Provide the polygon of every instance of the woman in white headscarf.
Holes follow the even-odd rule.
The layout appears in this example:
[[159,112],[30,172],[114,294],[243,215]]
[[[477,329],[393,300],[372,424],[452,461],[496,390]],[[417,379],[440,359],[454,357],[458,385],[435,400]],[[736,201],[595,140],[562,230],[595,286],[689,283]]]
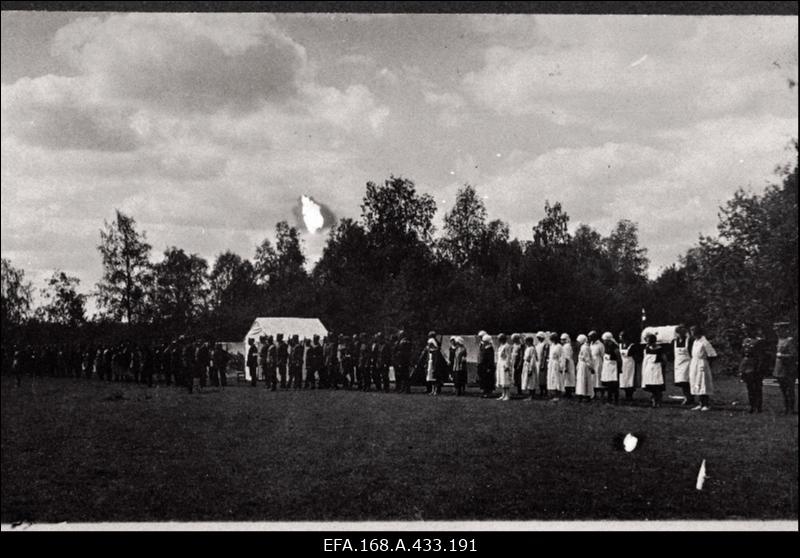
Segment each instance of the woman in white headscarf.
[[589,343],[586,335],[581,334],[576,339],[579,345],[579,350],[577,362],[576,379],[576,391],[579,401],[590,401],[593,394],[594,376],[595,372]]
[[570,398],[575,391],[576,385],[576,373],[574,360],[573,349],[570,337],[567,333],[562,333],[560,337],[562,348],[561,361],[563,373],[563,388],[566,398]]
[[538,383],[537,370],[538,366],[536,349],[534,346],[534,339],[532,335],[525,338],[525,347],[523,355],[523,368],[521,381],[522,385],[522,390],[528,392],[530,400],[533,400],[536,387]]
[[558,399],[564,389],[563,382],[562,354],[563,348],[559,341],[559,336],[556,332],[550,335],[550,348],[547,372],[547,389],[552,399]]
[[498,399],[503,401],[507,401],[511,399],[510,394],[511,388],[513,384],[513,377],[511,367],[511,348],[508,342],[508,337],[504,334],[499,334],[498,339],[500,346],[497,351],[496,362],[496,386],[501,389],[502,394]]

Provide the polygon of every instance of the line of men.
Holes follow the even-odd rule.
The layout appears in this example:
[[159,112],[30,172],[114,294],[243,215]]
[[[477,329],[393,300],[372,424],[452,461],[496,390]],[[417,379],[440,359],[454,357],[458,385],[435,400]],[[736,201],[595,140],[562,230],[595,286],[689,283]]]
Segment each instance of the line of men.
[[292,335],[286,341],[283,334],[261,336],[257,342],[253,337],[248,340],[246,363],[252,387],[260,380],[264,381],[266,387],[275,392],[279,384],[282,389],[356,389],[368,392],[374,386],[377,391],[390,391],[390,366],[395,370],[395,391],[409,393],[411,386],[410,370],[411,360],[411,343],[403,330],[385,340],[383,333],[377,333],[370,337],[365,333],[348,336],[331,332],[321,341],[319,334],[301,341],[298,335]]
[[10,356],[10,368],[16,379],[17,386],[21,384],[23,375],[83,378],[93,378],[114,382],[135,382],[153,386],[154,382],[162,381],[167,385],[185,386],[190,392],[208,385],[223,387],[227,384],[226,373],[230,357],[224,346],[216,345],[207,339],[190,339],[180,337],[168,343],[143,343],[125,342],[114,344],[52,344],[36,346],[12,347],[7,355],[4,347],[3,361],[5,365]]

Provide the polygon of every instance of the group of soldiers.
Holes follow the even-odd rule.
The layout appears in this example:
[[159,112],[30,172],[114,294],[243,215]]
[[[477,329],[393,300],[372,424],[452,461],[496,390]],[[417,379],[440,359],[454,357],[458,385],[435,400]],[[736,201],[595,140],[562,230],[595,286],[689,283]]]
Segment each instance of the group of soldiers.
[[[96,379],[114,382],[135,382],[152,386],[157,382],[185,387],[191,392],[198,387],[226,385],[226,373],[230,356],[223,346],[206,339],[189,339],[182,337],[167,343],[143,343],[125,342],[114,344],[52,344],[35,346],[13,347],[3,354],[4,369],[11,369],[19,386],[24,375]],[[6,360],[10,360],[10,366],[6,368]]]
[[286,341],[283,334],[261,336],[257,342],[253,337],[248,340],[246,362],[247,372],[253,387],[260,379],[274,392],[280,384],[281,389],[356,389],[368,392],[374,386],[377,391],[390,391],[390,366],[395,370],[395,391],[410,392],[411,342],[402,330],[386,339],[382,332],[370,336],[365,333],[349,335],[330,333],[322,339],[317,335],[301,341],[298,335],[292,335]]

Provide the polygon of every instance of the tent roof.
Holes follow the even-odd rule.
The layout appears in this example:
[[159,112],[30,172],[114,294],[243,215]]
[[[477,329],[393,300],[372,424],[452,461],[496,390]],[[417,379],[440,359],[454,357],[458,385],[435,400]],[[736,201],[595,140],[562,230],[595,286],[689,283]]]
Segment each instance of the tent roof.
[[275,335],[280,333],[287,337],[297,334],[301,338],[310,338],[314,335],[326,336],[328,331],[319,319],[315,318],[273,317],[257,317],[251,326],[245,338],[258,337],[262,335]]

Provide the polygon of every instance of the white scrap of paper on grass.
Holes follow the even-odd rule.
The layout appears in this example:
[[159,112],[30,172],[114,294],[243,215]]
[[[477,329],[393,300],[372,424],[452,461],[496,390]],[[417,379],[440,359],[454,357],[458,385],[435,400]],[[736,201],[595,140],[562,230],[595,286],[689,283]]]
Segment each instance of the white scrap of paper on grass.
[[626,452],[632,452],[637,446],[638,442],[638,438],[630,433],[627,433],[623,440],[623,446]]
[[703,459],[698,474],[696,484],[696,490],[702,490],[705,481],[707,477],[706,472],[706,461],[707,460]]

